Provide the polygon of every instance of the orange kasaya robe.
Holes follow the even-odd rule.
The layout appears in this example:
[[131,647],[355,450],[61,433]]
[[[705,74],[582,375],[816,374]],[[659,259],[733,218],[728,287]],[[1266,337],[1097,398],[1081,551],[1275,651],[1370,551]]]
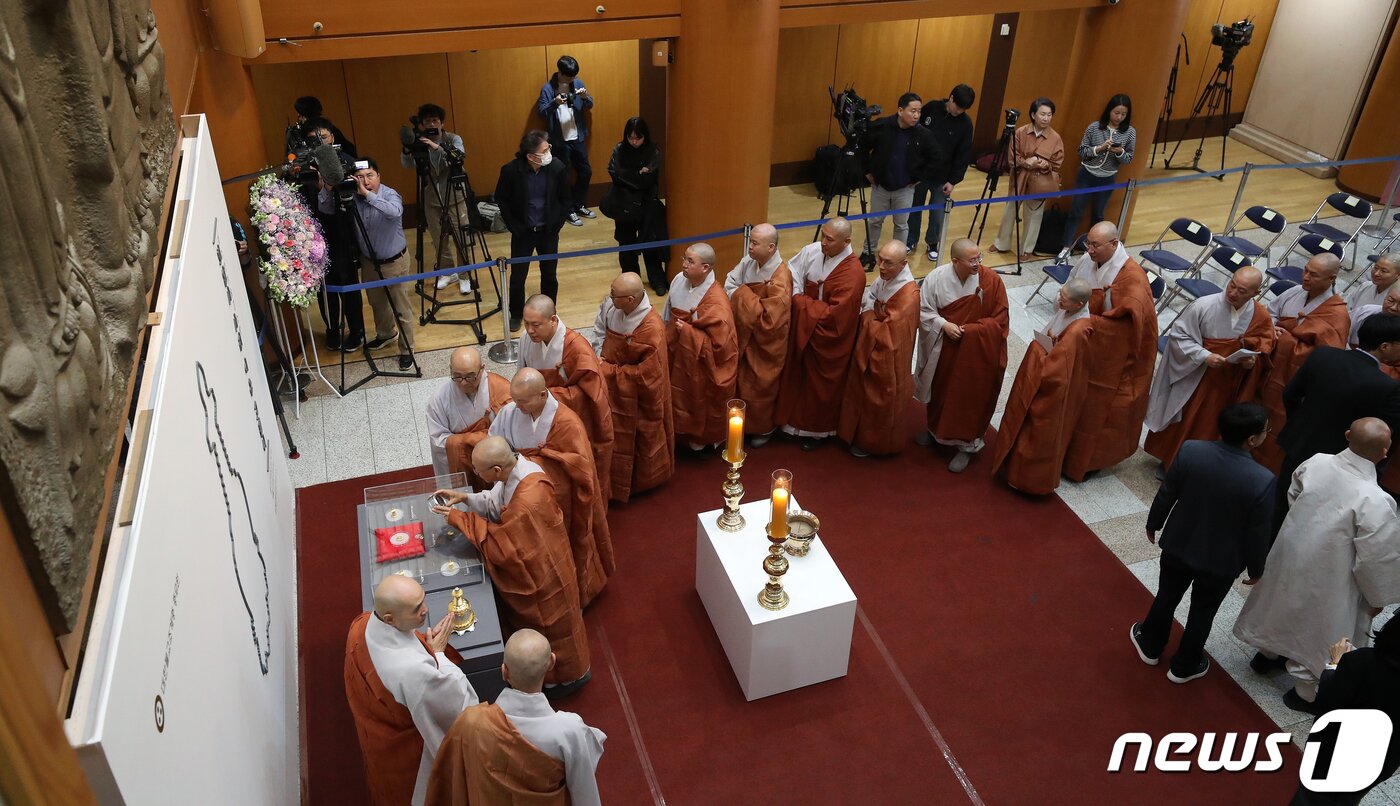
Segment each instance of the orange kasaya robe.
[[448,514],[449,523],[466,535],[479,552],[501,603],[503,616],[511,631],[526,628],[536,629],[547,638],[556,657],[556,665],[546,677],[546,683],[565,683],[579,679],[590,667],[590,656],[569,540],[562,513],[554,497],[553,485],[546,473],[532,473],[520,481],[503,513],[501,523],[494,523],[473,512],[454,510]]
[[1257,461],[1278,475],[1284,462],[1284,452],[1275,440],[1287,420],[1282,391],[1316,346],[1326,346],[1346,350],[1350,329],[1350,314],[1341,295],[1334,294],[1300,320],[1296,317],[1283,317],[1276,324],[1284,333],[1278,337],[1272,353],[1261,357],[1264,369],[1259,401],[1268,410],[1270,433],[1263,444],[1252,452]]
[[[1260,383],[1264,375],[1263,361],[1256,357],[1255,366],[1249,370],[1234,364],[1206,370],[1193,394],[1182,411],[1181,419],[1159,432],[1149,432],[1144,445],[1145,451],[1169,467],[1186,440],[1219,440],[1217,418],[1224,408],[1235,403],[1252,401],[1258,398]],[[1272,318],[1264,306],[1255,301],[1253,316],[1244,333],[1239,338],[1205,339],[1202,346],[1213,354],[1226,357],[1243,348],[1267,355],[1272,351],[1275,341]]]
[[994,270],[981,266],[978,281],[979,293],[968,294],[939,310],[941,317],[963,328],[963,336],[957,341],[944,337],[938,362],[931,384],[927,409],[927,429],[938,439],[971,443],[984,436],[994,414],[1008,360],[1009,306],[1004,284]]
[[774,271],[769,281],[749,283],[738,287],[730,298],[738,344],[739,362],[734,396],[746,401],[745,432],[749,434],[765,434],[775,429],[775,408],[787,353],[792,305],[792,275],[785,260]]
[[727,433],[727,401],[734,397],[738,363],[738,345],[731,307],[720,282],[714,281],[691,311],[670,308],[666,331],[674,433],[703,444],[723,443]]
[[819,433],[837,431],[840,419],[840,407],[848,374],[851,353],[854,346],[865,282],[864,272],[857,256],[853,253],[841,261],[822,282],[805,281],[803,294],[792,297],[788,350],[776,406],[775,422],[803,431]]
[[[352,622],[347,638],[344,671],[346,695],[355,723],[365,769],[371,803],[377,806],[397,806],[411,801],[423,752],[423,740],[407,707],[397,702],[381,680],[374,666],[365,639],[366,624],[373,614],[365,611]],[[448,646],[446,653],[451,660],[461,661],[457,652]],[[427,653],[433,656],[421,633],[415,633]]]
[[994,474],[1004,465],[1006,483],[1015,489],[1037,495],[1048,495],[1058,487],[1068,446],[1088,392],[1092,319],[1075,320],[1057,337],[1050,353],[1034,341],[1029,345],[1010,392],[993,448],[992,470]]
[[909,437],[905,414],[913,396],[914,380],[911,369],[920,314],[919,285],[909,281],[884,302],[876,301],[873,309],[860,313],[858,335],[852,355],[850,372],[843,399],[838,433],[841,439],[872,454],[889,454],[901,451]]
[[625,503],[632,495],[657,487],[670,479],[674,472],[675,452],[665,329],[658,314],[652,309],[629,336],[608,329],[600,351],[602,374],[606,381],[613,420],[614,446],[611,467],[611,499]]
[[587,606],[605,586],[608,578],[616,569],[606,513],[606,494],[599,489],[585,427],[578,415],[562,405],[557,408],[545,444],[519,452],[543,468],[553,484],[555,497],[566,522],[578,583],[581,606]]
[[[1389,459],[1384,467],[1380,472],[1378,480],[1379,485],[1394,497],[1400,497],[1400,434],[1393,434],[1392,448],[1389,453]],[[1390,377],[1400,380],[1400,366],[1382,364],[1381,368]]]
[[1157,353],[1158,324],[1154,302],[1146,272],[1130,257],[1119,271],[1109,288],[1112,307],[1105,310],[1105,289],[1093,289],[1090,302],[1091,320],[1089,390],[1065,459],[1064,475],[1075,481],[1082,481],[1089,472],[1113,466],[1136,453],[1149,401],[1149,394]]
[[611,463],[614,439],[612,417],[606,382],[602,375],[598,357],[586,338],[571,329],[566,329],[560,367],[540,370],[554,397],[563,405],[574,411],[582,420],[589,438],[600,488],[606,492],[610,484]]
[[527,806],[567,806],[570,802],[566,781],[566,766],[527,741],[498,705],[481,703],[465,709],[445,737],[435,758],[425,800],[426,806],[460,806],[464,804]]
[[466,472],[470,477],[475,478],[471,463],[471,455],[476,445],[486,437],[493,417],[507,403],[511,401],[509,390],[510,381],[494,372],[486,371],[482,382],[487,382],[490,401],[490,412],[473,424],[465,431],[448,437],[446,445],[450,473]]

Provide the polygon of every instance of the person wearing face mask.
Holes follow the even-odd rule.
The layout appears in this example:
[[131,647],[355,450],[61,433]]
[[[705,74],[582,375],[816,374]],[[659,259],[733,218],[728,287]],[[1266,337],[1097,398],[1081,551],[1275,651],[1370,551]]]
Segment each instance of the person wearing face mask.
[[[1119,93],[1111,97],[1098,120],[1090,123],[1085,131],[1078,149],[1081,164],[1075,181],[1075,188],[1099,187],[1114,184],[1119,167],[1132,161],[1135,152],[1136,132],[1131,123],[1132,102],[1128,95]],[[1066,257],[1076,235],[1086,204],[1092,203],[1092,222],[1103,221],[1112,190],[1097,193],[1077,195],[1073,197],[1063,236],[1063,247],[1059,257]]]
[[[1060,169],[1063,161],[1064,147],[1062,137],[1050,126],[1055,110],[1055,104],[1050,99],[1042,97],[1034,100],[1030,106],[1030,122],[1016,129],[1011,157],[1015,160],[1015,191],[1017,195],[1053,192],[1060,188]],[[989,251],[993,253],[1009,251],[1018,247],[1011,243],[1015,218],[1019,214],[1022,219],[1021,229],[1020,260],[1031,260],[1038,239],[1046,200],[1039,199],[1005,205],[999,230]]]
[[[495,200],[502,218],[511,234],[511,259],[540,255],[552,255],[558,253],[559,233],[570,210],[570,192],[565,164],[553,158],[547,132],[533,129],[523,137],[515,158],[502,166],[495,192]],[[529,262],[512,263],[510,278],[509,327],[512,332],[519,330],[524,308]],[[558,284],[556,274],[557,260],[540,260],[540,292],[557,302]]]
[[[647,123],[642,117],[632,117],[625,123],[623,140],[615,145],[608,164],[608,172],[612,180],[612,186],[600,205],[600,210],[615,221],[615,239],[621,247],[646,241],[642,236],[648,205],[657,198],[661,157],[659,150],[651,140]],[[666,295],[669,285],[659,249],[620,252],[618,257],[621,271],[639,273],[639,253],[645,262],[648,283],[657,295]]]

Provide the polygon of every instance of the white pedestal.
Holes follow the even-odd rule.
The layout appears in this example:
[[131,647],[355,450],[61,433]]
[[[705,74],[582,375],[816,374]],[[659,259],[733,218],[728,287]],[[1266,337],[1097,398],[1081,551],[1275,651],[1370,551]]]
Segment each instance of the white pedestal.
[[748,701],[846,675],[857,599],[854,595],[818,536],[805,557],[788,557],[790,567],[781,580],[792,601],[781,611],[768,611],[757,600],[768,578],[761,565],[770,544],[763,532],[770,513],[770,503],[765,499],[740,505],[747,526],[738,533],[725,532],[716,526],[721,509],[698,514],[696,588]]

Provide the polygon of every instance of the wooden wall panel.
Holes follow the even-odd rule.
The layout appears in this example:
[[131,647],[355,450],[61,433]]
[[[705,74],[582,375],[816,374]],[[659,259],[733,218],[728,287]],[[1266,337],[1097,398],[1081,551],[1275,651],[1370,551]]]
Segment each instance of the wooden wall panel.
[[309,95],[320,98],[325,113],[348,138],[359,146],[351,115],[342,61],[291,64],[251,64],[250,69],[257,102],[264,152],[269,163],[285,160],[285,127],[297,118],[292,103],[299,97]]
[[447,108],[448,118],[444,123],[449,131],[456,131],[455,120],[459,111],[447,105],[451,95],[445,54],[344,61],[345,84],[349,97],[351,119],[355,133],[353,139],[360,155],[373,157],[379,166],[383,181],[402,195],[407,206],[416,199],[416,179],[413,169],[402,167],[399,161],[402,149],[398,131],[423,102],[432,102]]
[[835,84],[838,90],[852,84],[868,103],[881,105],[885,114],[893,113],[899,96],[910,89],[918,26],[905,21],[844,24],[840,28],[836,59]]
[[[448,56],[455,130],[463,137],[468,157],[466,165],[473,187],[480,196],[493,192],[501,165],[512,158],[524,133],[542,123],[534,111],[537,94],[550,72],[543,72],[547,61],[544,46],[453,53]],[[591,85],[589,73],[583,72],[585,83]]]
[[151,0],[150,6],[157,22],[157,35],[165,55],[166,78],[172,101],[173,111],[176,119],[187,111],[194,84],[199,53],[199,39],[203,31],[195,16],[194,6],[191,0]]
[[[833,119],[828,87],[834,85],[836,55],[839,26],[822,26],[780,30],[777,80],[772,109],[775,125],[771,154],[773,164],[811,160],[817,147],[842,139]],[[752,110],[761,115],[765,110]]]
[[913,64],[911,90],[920,94],[925,101],[946,97],[952,87],[959,83],[966,83],[979,90],[987,62],[989,41],[992,34],[993,15],[972,16],[925,19],[919,21]]
[[575,25],[638,18],[673,17],[679,14],[679,0],[608,0],[603,14],[598,14],[595,2],[501,2],[497,0],[418,0],[412,4],[386,3],[379,0],[314,0],[310,2],[289,2],[285,0],[262,0],[262,14],[267,38],[274,42],[278,37],[299,38],[314,36],[313,22],[323,23],[322,36],[342,37],[353,34],[437,31],[475,27],[545,25],[563,22]]
[[[1384,53],[1370,87],[1365,104],[1360,114],[1345,156],[1349,159],[1376,157],[1397,153],[1395,132],[1400,131],[1400,107],[1394,101],[1400,97],[1400,26],[1395,26],[1392,30]],[[1375,163],[1371,164],[1344,166],[1338,171],[1337,184],[1344,189],[1384,203],[1382,196],[1388,190],[1395,196],[1400,197],[1394,186],[1387,185],[1390,177],[1397,167],[1394,163]]]
[[1179,67],[1177,95],[1174,101],[1173,120],[1186,120],[1210,77],[1221,61],[1222,54],[1219,48],[1211,46],[1211,28],[1217,22],[1226,25],[1249,17],[1256,24],[1251,44],[1241,50],[1235,62],[1232,113],[1242,115],[1255,80],[1278,0],[1191,0],[1183,30],[1189,45],[1191,64],[1186,66],[1184,56]]
[[545,67],[539,73],[534,89],[537,94],[541,84],[553,74],[557,60],[563,54],[571,55],[580,62],[580,77],[595,99],[595,106],[591,113],[591,132],[589,138],[589,155],[594,171],[594,183],[607,182],[606,163],[612,147],[622,139],[622,132],[626,121],[639,113],[637,42],[623,41],[553,45],[546,47]]
[[[1003,107],[1015,107],[1026,114],[1031,100],[1040,96],[1050,97],[1059,107],[1063,106],[1066,73],[1069,67],[1072,49],[1081,16],[1079,9],[1045,11],[1020,14],[1016,27],[1011,66],[1005,89]],[[1072,137],[1077,141],[1078,133],[1088,123],[1057,119],[1052,125],[1068,141]]]

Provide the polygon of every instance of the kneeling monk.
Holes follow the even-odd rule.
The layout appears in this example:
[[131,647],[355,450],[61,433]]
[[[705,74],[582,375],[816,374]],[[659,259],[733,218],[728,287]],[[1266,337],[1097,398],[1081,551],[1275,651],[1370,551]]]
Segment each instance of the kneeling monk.
[[430,451],[435,475],[470,471],[470,454],[475,445],[483,439],[496,412],[509,401],[509,382],[503,377],[484,369],[480,354],[475,347],[460,347],[452,353],[449,364],[450,380],[435,391],[426,406],[426,422],[430,443]]

